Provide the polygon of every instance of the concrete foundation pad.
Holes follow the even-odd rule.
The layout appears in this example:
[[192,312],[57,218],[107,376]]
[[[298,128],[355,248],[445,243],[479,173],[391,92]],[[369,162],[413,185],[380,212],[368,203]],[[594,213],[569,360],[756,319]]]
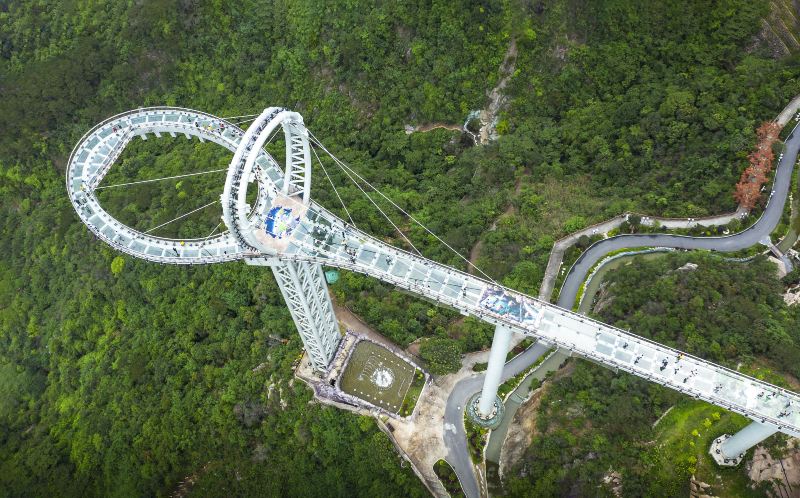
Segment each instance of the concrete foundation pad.
[[468,402],[466,408],[467,414],[470,420],[477,425],[490,429],[494,429],[499,426],[503,416],[505,407],[499,396],[495,396],[495,400],[493,405],[493,409],[488,417],[481,415],[478,408],[482,394],[479,392],[472,396]]
[[713,441],[709,450],[709,453],[718,465],[731,467],[739,465],[744,458],[745,454],[743,453],[732,459],[724,457],[721,450],[722,443],[732,436],[728,434],[724,434]]

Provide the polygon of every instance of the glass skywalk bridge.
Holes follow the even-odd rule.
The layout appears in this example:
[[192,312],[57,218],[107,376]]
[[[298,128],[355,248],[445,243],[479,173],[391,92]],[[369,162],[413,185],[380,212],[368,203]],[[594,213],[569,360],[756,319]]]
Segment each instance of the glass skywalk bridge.
[[[721,464],[736,464],[745,450],[777,431],[800,437],[800,397],[794,393],[646,339],[387,244],[353,227],[310,199],[311,160],[308,135],[300,115],[280,108],[269,108],[259,115],[245,132],[230,122],[205,113],[179,108],[158,107],[128,111],[104,121],[85,134],[70,157],[66,182],[70,198],[80,218],[98,237],[124,253],[154,262],[176,264],[205,264],[243,259],[250,264],[271,266],[316,370],[326,370],[341,340],[320,264],[367,274],[442,306],[447,306],[497,326],[484,385],[476,413],[489,419],[496,413],[496,394],[511,334],[517,332],[570,351],[604,365],[630,373],[741,414],[755,421],[735,436],[717,440],[711,452]],[[165,134],[215,142],[234,152],[221,199],[222,221],[228,230],[211,238],[184,240],[155,237],[123,225],[101,207],[94,193],[130,139]],[[284,132],[287,162],[283,171],[263,147],[280,127]],[[249,186],[259,189],[252,204],[246,200]]]

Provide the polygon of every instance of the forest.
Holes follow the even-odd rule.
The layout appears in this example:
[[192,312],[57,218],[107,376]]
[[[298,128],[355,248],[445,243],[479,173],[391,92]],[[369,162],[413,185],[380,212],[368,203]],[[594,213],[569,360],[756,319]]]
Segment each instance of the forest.
[[[613,495],[607,486],[598,486],[611,471],[621,474],[623,496],[680,496],[688,494],[688,480],[692,474],[712,484],[714,496],[764,496],[769,483],[752,491],[742,469],[719,469],[706,456],[708,445],[717,434],[734,432],[748,423],[744,418],[625,373],[617,373],[588,362],[574,362],[571,374],[557,378],[544,390],[536,421],[537,432],[524,459],[514,470],[508,484],[510,496]],[[793,390],[797,388],[800,359],[800,307],[786,305],[782,298],[783,286],[776,276],[774,265],[761,257],[750,263],[732,263],[717,256],[699,253],[671,254],[649,261],[637,260],[609,274],[594,308],[595,317],[643,336]],[[779,435],[765,441],[780,454],[787,437]],[[658,425],[653,425],[671,406],[671,418]],[[722,473],[722,483],[713,476]]]
[[[800,92],[798,57],[774,59],[755,37],[770,7],[767,1],[509,0],[498,2],[431,1],[378,3],[299,1],[272,3],[187,0],[145,0],[138,2],[0,1],[0,363],[0,496],[162,496],[189,493],[200,496],[425,496],[427,492],[372,421],[311,403],[312,393],[291,375],[302,345],[271,275],[240,263],[186,268],[160,266],[124,256],[94,238],[73,212],[64,187],[65,164],[74,144],[96,123],[118,112],[149,105],[177,105],[225,116],[249,115],[274,104],[297,110],[326,146],[465,256],[478,246],[475,262],[493,277],[521,291],[536,294],[554,239],[627,209],[654,214],[700,216],[734,209],[733,191],[756,140],[755,129]],[[797,316],[780,306],[760,264],[730,274],[710,260],[702,282],[672,281],[650,290],[637,279],[600,316],[719,361],[775,354],[776,367],[795,372]],[[334,297],[402,347],[424,336],[447,351],[473,352],[491,343],[491,329],[359,275],[345,273],[331,289]],[[120,220],[142,227],[177,214],[222,188],[205,177],[155,188],[102,194]],[[206,143],[168,141],[133,145],[121,158],[119,179],[224,166],[230,155]],[[470,111],[483,108],[513,39],[518,49],[493,143],[476,146],[467,135],[444,129],[406,134],[405,125],[463,122]],[[328,168],[358,227],[401,246],[403,241],[339,171]],[[724,308],[737,324],[760,323],[759,334],[721,334],[720,322],[707,320],[709,306],[726,294],[730,277],[760,297],[742,309]],[[668,403],[672,394],[627,379],[609,384],[621,394],[633,382],[647,410],[626,428],[603,428],[607,442],[620,445]],[[513,485],[522,495],[537,485],[545,497],[579,485],[572,474],[540,483],[535,478],[566,472],[561,456],[526,456],[538,475]],[[463,268],[465,263],[418,227],[395,215],[394,220],[427,257]],[[708,285],[687,324],[677,308],[682,305],[675,285]],[[322,174],[315,170],[314,199],[345,216]],[[191,233],[212,230],[214,213],[176,227]],[[589,381],[576,374],[562,389],[582,393]],[[575,371],[608,378],[611,374],[580,363]],[[657,466],[632,466],[644,483]],[[780,351],[769,349],[772,335],[782,339]]]

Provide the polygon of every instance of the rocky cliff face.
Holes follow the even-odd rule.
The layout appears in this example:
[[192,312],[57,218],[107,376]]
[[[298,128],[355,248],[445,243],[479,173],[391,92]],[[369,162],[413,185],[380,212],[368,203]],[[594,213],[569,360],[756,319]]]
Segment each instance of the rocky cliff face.
[[771,8],[769,15],[762,22],[762,28],[757,38],[767,46],[775,59],[785,57],[800,52],[800,0],[775,0],[770,2]]

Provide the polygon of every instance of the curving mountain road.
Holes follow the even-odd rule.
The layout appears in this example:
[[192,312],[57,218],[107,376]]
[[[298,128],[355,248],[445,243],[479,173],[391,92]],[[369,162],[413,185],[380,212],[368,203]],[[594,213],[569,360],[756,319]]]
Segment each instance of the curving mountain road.
[[[779,223],[791,184],[791,177],[800,147],[800,134],[796,127],[785,143],[786,148],[776,170],[772,192],[765,210],[760,219],[752,226],[736,234],[722,237],[699,237],[664,234],[635,234],[615,236],[595,243],[586,250],[571,268],[562,286],[557,305],[572,310],[578,290],[592,267],[610,252],[621,249],[650,246],[684,249],[703,249],[724,252],[732,252],[745,249],[767,238]],[[448,450],[447,460],[456,472],[465,495],[470,498],[486,495],[486,491],[479,489],[479,482],[476,478],[466,444],[466,437],[463,421],[463,409],[470,397],[481,390],[484,376],[480,375],[463,380],[456,384],[447,401],[444,424],[444,443]],[[546,352],[548,347],[538,343],[505,364],[503,374],[503,381],[521,372]]]
[[773,192],[761,217],[754,225],[736,234],[720,237],[699,237],[669,234],[640,234],[620,235],[596,242],[585,251],[570,269],[559,294],[558,306],[567,309],[572,309],[575,303],[576,294],[591,268],[607,254],[615,250],[639,247],[664,247],[680,249],[703,249],[724,252],[732,252],[748,248],[769,237],[780,221],[791,183],[791,177],[800,147],[800,133],[796,127],[785,143],[786,148],[782,159],[777,167],[773,184]]
[[[479,485],[473,471],[473,467],[467,446],[463,420],[464,414],[464,408],[470,397],[481,390],[485,375],[476,375],[462,380],[455,385],[448,398],[445,411],[444,428],[444,442],[448,452],[446,460],[454,469],[458,477],[465,495],[469,498],[476,498],[482,495],[478,487]],[[550,347],[538,342],[505,364],[502,377],[503,382],[525,370],[547,351]]]

